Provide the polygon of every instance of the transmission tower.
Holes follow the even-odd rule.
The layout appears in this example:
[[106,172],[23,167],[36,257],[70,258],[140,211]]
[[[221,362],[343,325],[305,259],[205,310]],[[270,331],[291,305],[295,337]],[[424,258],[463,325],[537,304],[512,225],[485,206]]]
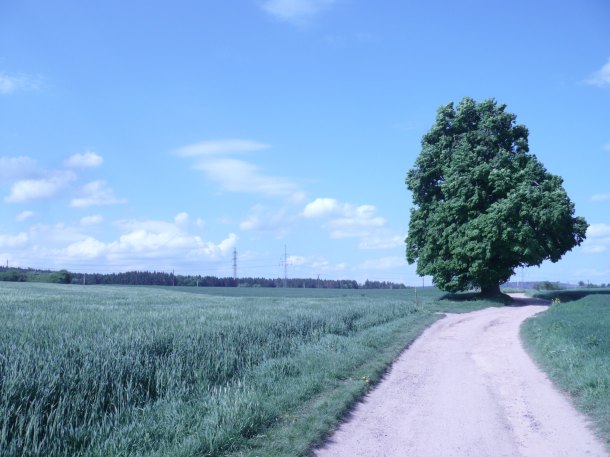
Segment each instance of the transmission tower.
[[237,278],[237,252],[236,248],[234,248],[233,255],[233,276],[234,282]]

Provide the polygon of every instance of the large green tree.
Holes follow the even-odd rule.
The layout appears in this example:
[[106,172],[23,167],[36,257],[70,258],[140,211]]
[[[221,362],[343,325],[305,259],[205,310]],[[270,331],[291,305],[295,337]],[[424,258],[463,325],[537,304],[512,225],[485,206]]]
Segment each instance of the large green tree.
[[516,116],[492,99],[478,103],[465,97],[456,107],[451,103],[438,109],[435,125],[422,138],[422,148],[414,166],[407,174],[406,183],[413,196],[408,235],[406,239],[406,255],[409,263],[417,262],[417,274],[432,276],[435,284],[441,289],[452,292],[478,288],[486,295],[500,294],[499,286],[511,277],[516,267],[540,265],[546,259],[556,262],[566,253],[585,239],[587,224],[583,217],[574,217],[574,206],[563,188],[563,178],[549,173],[533,154],[529,153],[527,127],[516,124]]

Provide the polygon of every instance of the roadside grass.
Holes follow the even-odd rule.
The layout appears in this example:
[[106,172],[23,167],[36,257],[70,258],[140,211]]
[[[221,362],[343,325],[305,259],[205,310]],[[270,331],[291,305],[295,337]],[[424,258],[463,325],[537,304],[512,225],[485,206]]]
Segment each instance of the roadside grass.
[[444,311],[463,312],[498,304],[488,302],[439,300],[443,294],[434,289],[414,290],[224,289],[60,285],[24,283],[0,283],[0,456],[186,456],[253,455],[280,456],[305,455],[336,426],[350,407],[381,378],[394,358]]
[[578,408],[592,419],[595,428],[610,449],[610,294],[610,290],[602,291],[589,291],[589,295],[583,296],[584,291],[568,291],[543,292],[536,295],[545,298],[559,300],[546,311],[524,322],[521,329],[522,338],[531,355],[557,385],[569,394]]

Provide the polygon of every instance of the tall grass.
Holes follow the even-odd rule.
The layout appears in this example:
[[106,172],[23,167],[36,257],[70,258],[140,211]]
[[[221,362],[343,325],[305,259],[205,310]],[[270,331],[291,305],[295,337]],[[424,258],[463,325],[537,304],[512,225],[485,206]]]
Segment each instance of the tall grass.
[[[0,285],[0,455],[5,456],[167,456],[222,455],[247,449],[249,443],[262,441],[260,435],[296,422],[304,409],[329,394],[343,400],[334,404],[320,423],[311,424],[315,409],[305,421],[309,434],[299,441],[294,455],[302,454],[367,386],[382,373],[386,364],[436,316],[417,308],[409,291],[350,291],[329,296],[293,292],[291,297],[282,297],[280,291],[252,296],[214,296],[151,288],[7,283]],[[390,346],[394,351],[371,365]]]
[[526,321],[522,327],[522,336],[528,348],[536,360],[556,383],[570,394],[577,407],[592,418],[597,429],[610,448],[610,295],[607,289],[605,294],[595,291],[596,295],[583,296],[582,291],[563,291],[555,292],[549,298],[557,299],[562,302],[552,305],[548,311]]

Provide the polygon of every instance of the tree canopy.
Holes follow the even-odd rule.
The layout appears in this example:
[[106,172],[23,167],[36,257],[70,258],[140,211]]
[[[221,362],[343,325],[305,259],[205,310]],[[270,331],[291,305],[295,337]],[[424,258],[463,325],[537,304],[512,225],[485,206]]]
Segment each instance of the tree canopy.
[[535,155],[529,153],[527,127],[516,124],[516,116],[506,111],[506,106],[491,99],[478,103],[470,98],[464,98],[455,109],[453,103],[438,108],[435,125],[422,137],[422,148],[413,168],[407,172],[406,185],[412,193],[414,206],[411,210],[408,235],[406,239],[406,255],[409,263],[417,262],[417,274],[431,276],[438,287],[451,293],[479,287],[484,294],[499,294],[499,286],[510,278],[518,266],[538,266],[546,259],[556,262],[566,253],[585,239],[587,224],[584,218],[574,216],[574,207],[563,187],[563,179],[548,172]]

